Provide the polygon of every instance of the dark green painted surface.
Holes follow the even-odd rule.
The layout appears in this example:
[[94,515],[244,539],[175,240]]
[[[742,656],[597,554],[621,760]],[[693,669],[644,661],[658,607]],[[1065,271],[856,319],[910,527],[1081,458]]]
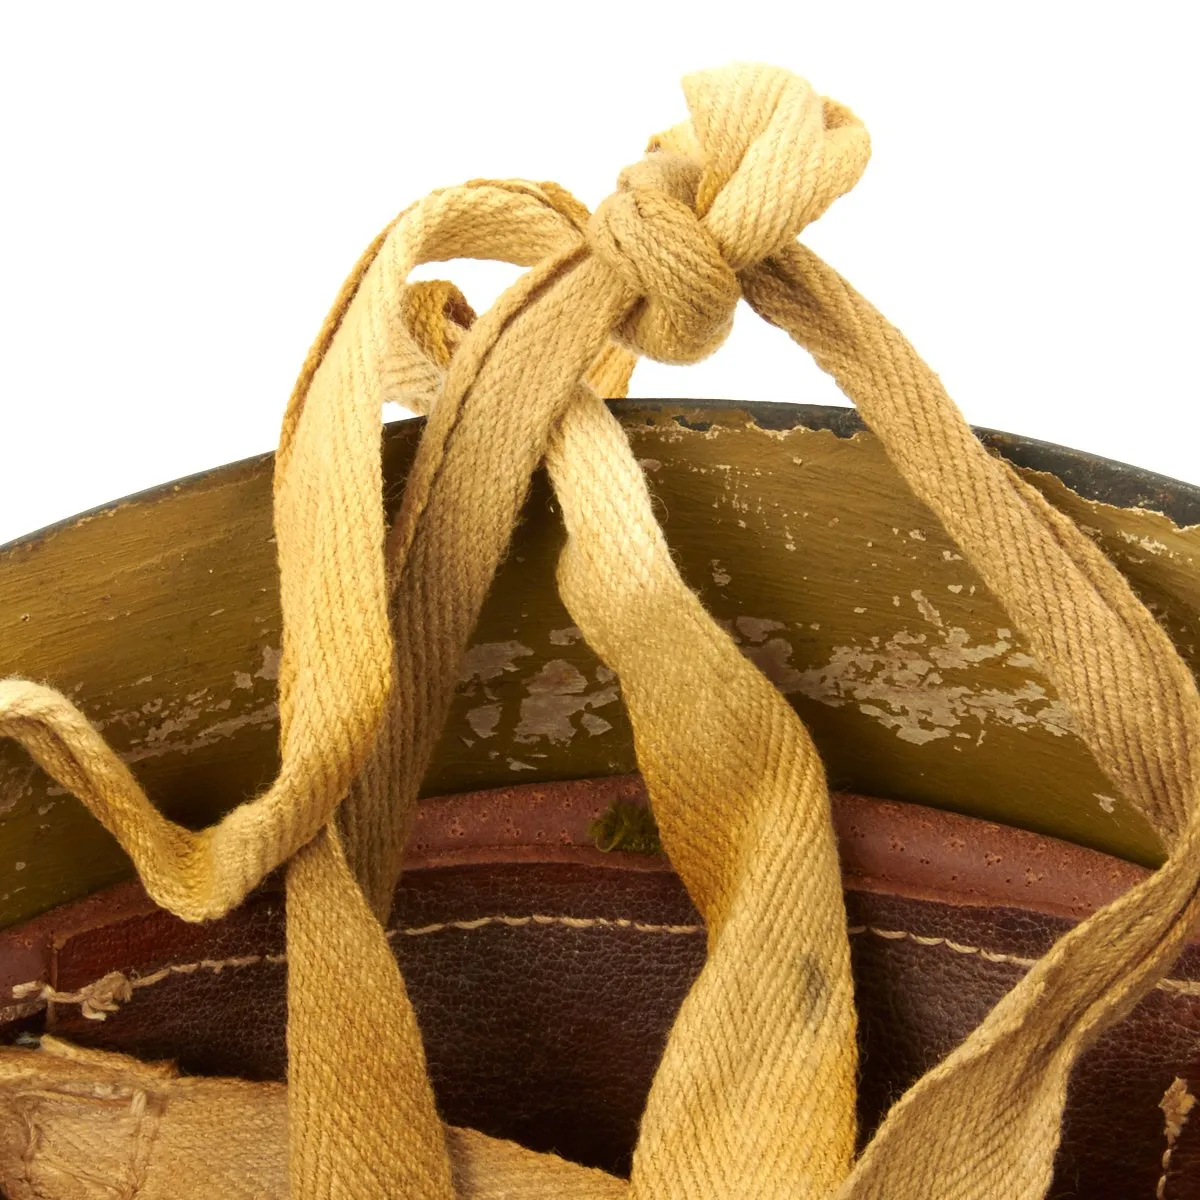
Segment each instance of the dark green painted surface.
[[[1003,614],[932,517],[899,482],[874,438],[842,410],[628,401],[616,406],[644,465],[679,566],[713,613],[787,694],[814,734],[837,786],[958,809],[1049,832],[1143,861],[1154,861],[1157,846],[1143,820],[1114,791],[1072,734],[1065,713]],[[280,633],[270,515],[270,458],[225,467],[113,505],[0,550],[0,672],[48,681],[77,699],[167,812],[199,826],[262,788],[275,770],[274,668]],[[517,782],[626,772],[635,766],[617,683],[578,638],[552,584],[561,532],[548,484],[540,477],[474,637],[457,701],[426,785],[429,795]],[[1052,499],[1088,527],[1131,579],[1193,663],[1200,643],[1200,527],[1175,524],[1200,514],[1196,490],[1055,448],[989,435]],[[13,745],[0,746],[0,925],[17,921],[129,874],[123,854],[76,800],[55,790]],[[389,504],[394,507],[420,426],[412,421],[390,427],[385,437]]]

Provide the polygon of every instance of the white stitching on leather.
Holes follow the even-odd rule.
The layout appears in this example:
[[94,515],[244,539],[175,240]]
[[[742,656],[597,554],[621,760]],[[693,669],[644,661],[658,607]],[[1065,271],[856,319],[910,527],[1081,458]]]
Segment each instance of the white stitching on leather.
[[528,916],[518,917],[495,915],[466,920],[449,921],[417,927],[402,927],[388,932],[389,939],[399,936],[422,936],[450,929],[470,931],[494,924],[501,924],[512,927],[559,925],[574,929],[601,928],[629,929],[637,932],[676,935],[692,935],[704,932],[705,927],[701,924],[670,925],[666,924],[649,924],[622,918],[583,918],[533,914]]
[[1162,1173],[1157,1185],[1155,1194],[1156,1200],[1167,1200],[1166,1191],[1169,1180],[1171,1159],[1196,1100],[1184,1078],[1175,1077],[1158,1104],[1164,1115],[1164,1134],[1166,1147],[1161,1159]]
[[[103,1020],[131,998],[135,990],[150,987],[173,975],[190,975],[202,970],[215,973],[265,964],[278,965],[286,962],[286,954],[252,955],[168,965],[148,975],[130,977],[116,970],[73,992],[59,992],[43,981],[31,981],[12,988],[14,999],[47,1003],[79,1005],[85,1019]],[[519,916],[497,914],[476,918],[397,928],[387,932],[387,938],[427,936],[449,930],[473,931],[496,924],[511,927],[539,927],[558,926],[574,929],[611,929],[672,936],[702,935],[706,928],[701,924],[652,924],[617,918],[534,914]],[[906,930],[893,930],[872,926],[850,926],[848,936],[870,935],[889,941],[907,940],[924,947],[941,947],[960,955],[975,955],[989,962],[1029,970],[1037,960],[972,946],[941,937],[922,935]],[[1200,980],[1165,978],[1156,985],[1158,989],[1185,996],[1200,996]]]
[[[880,938],[891,940],[906,939],[923,946],[940,946],[962,955],[974,955],[994,963],[1016,966],[1026,970],[1032,968],[1038,960],[1013,955],[964,944],[940,937],[920,935],[908,931],[883,929],[872,926],[851,926],[848,930],[850,937],[870,933]],[[1155,988],[1171,993],[1188,996],[1200,996],[1200,980],[1169,978],[1158,981]]]

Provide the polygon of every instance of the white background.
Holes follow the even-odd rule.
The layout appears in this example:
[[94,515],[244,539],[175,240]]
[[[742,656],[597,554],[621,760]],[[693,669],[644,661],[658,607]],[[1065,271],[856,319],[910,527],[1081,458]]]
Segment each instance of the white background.
[[[431,188],[485,175],[557,179],[594,207],[651,133],[685,117],[680,75],[737,58],[784,64],[857,111],[873,134],[874,157],[863,181],[804,237],[911,336],[973,422],[1058,441],[1200,483],[1195,352],[1198,302],[1196,30],[1193,3],[891,3],[541,4],[496,1],[486,4],[183,4],[5,4],[0,22],[0,541],[128,492],[271,447],[293,375],[342,278],[363,247],[396,211]],[[689,370],[642,364],[633,394],[844,402],[796,348],[743,309],[735,334],[715,358]],[[447,270],[480,308],[513,276],[511,270],[455,263]]]

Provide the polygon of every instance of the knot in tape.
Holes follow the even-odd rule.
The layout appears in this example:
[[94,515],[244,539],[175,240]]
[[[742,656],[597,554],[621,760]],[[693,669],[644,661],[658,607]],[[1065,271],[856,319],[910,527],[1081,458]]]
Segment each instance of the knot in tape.
[[645,159],[621,172],[617,191],[599,206],[588,225],[587,236],[592,250],[640,297],[615,333],[632,350],[663,362],[695,362],[715,350],[727,335],[741,290],[737,276],[781,249],[859,180],[870,153],[867,131],[848,109],[817,94],[807,82],[784,70],[752,64],[737,64],[726,68],[698,73],[683,81],[692,119],[651,139]]

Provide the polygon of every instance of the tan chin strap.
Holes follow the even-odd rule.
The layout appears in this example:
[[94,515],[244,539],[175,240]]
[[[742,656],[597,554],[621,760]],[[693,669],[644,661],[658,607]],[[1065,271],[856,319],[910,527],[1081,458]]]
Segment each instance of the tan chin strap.
[[[1069,1069],[1082,1048],[1125,1013],[1168,969],[1197,918],[1200,818],[1196,797],[1200,703],[1193,680],[1161,629],[1094,544],[982,447],[908,342],[796,237],[862,174],[868,137],[853,115],[783,70],[741,64],[684,80],[692,120],[659,136],[593,216],[556,185],[482,180],[434,194],[402,214],[359,263],[309,358],[286,416],[277,468],[276,511],[285,633],[280,681],[283,769],[269,792],[198,835],[163,820],[99,736],[63,697],[20,681],[0,685],[0,732],[17,738],[118,837],[158,902],[193,920],[225,913],[269,870],[288,857],[289,1165],[292,1200],[617,1195],[643,1200],[830,1197],[899,1200],[1035,1200],[1049,1185]],[[703,609],[677,573],[628,443],[598,395],[623,394],[636,353],[671,362],[695,362],[722,343],[740,297],[809,350],[855,402],[912,489],[934,510],[1023,632],[1104,771],[1158,829],[1170,856],[1162,870],[1064,937],[954,1053],[907,1092],[855,1161],[853,993],[838,870],[822,767],[800,720]],[[447,711],[460,661],[538,463],[547,463],[568,531],[557,578],[563,598],[590,645],[618,674],[665,847],[709,928],[709,960],[679,1013],[649,1097],[628,1185],[543,1155],[485,1155],[465,1172],[436,1116],[416,1023],[378,920],[393,890],[415,797]],[[381,512],[378,412],[382,400],[395,399],[430,416],[386,550]],[[449,284],[406,284],[419,262],[470,256],[502,259],[532,268],[478,321]]]

